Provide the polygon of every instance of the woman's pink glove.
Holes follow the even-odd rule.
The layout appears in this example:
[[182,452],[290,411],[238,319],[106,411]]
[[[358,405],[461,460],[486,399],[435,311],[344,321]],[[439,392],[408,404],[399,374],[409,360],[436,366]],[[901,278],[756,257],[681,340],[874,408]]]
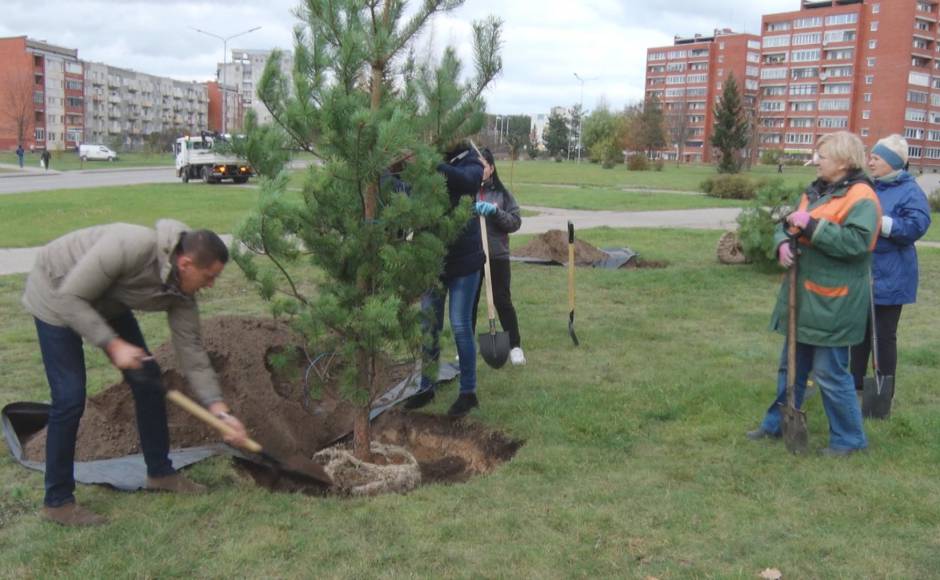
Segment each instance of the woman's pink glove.
[[792,265],[793,261],[793,255],[792,250],[789,243],[786,242],[779,245],[777,253],[778,255],[778,260],[781,266],[788,268]]
[[805,211],[800,210],[792,213],[787,217],[787,222],[791,225],[801,229],[801,230],[806,229],[810,221],[811,217],[809,213]]

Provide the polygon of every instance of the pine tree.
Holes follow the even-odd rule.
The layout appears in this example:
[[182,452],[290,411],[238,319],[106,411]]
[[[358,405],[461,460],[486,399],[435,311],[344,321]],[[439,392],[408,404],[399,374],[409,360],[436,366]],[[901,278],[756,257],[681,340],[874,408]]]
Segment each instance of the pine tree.
[[738,86],[733,74],[730,74],[724,84],[721,98],[715,109],[715,119],[714,130],[711,140],[713,146],[719,149],[721,156],[718,168],[718,173],[737,173],[741,166],[740,151],[748,145],[750,126],[748,119],[744,111]]
[[[272,305],[274,315],[287,315],[312,347],[337,353],[345,364],[340,381],[341,395],[358,408],[354,422],[354,454],[363,460],[371,457],[369,412],[375,399],[390,385],[381,382],[383,367],[404,352],[417,359],[422,342],[419,297],[438,283],[446,247],[471,216],[468,202],[452,211],[443,179],[435,169],[447,149],[481,129],[485,106],[480,94],[501,71],[500,46],[501,22],[494,18],[473,24],[475,73],[470,81],[461,82],[461,64],[452,48],[446,49],[439,62],[417,63],[411,46],[432,15],[457,8],[463,0],[422,0],[412,16],[404,18],[405,0],[305,0],[296,13],[303,23],[295,29],[294,73],[288,79],[279,72],[279,54],[271,55],[257,92],[276,122],[260,128],[250,119],[247,137],[235,145],[262,174],[258,209],[240,226],[236,237],[249,251],[234,251],[234,259]],[[288,194],[283,151],[289,147],[308,151],[318,160],[308,172],[300,201]],[[292,273],[293,266],[305,261],[321,269],[324,279],[313,291],[309,280],[298,281]]]
[[569,133],[567,123],[564,117],[558,113],[554,113],[549,117],[547,125],[543,133],[543,141],[547,150],[552,157],[566,154],[568,149]]

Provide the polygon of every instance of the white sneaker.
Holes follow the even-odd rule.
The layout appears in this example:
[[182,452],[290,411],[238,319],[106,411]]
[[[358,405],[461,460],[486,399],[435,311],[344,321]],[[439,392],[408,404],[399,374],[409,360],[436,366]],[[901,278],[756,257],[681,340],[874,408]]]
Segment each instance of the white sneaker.
[[516,347],[511,349],[510,354],[510,361],[513,366],[521,366],[526,364],[526,361],[524,353],[521,347]]

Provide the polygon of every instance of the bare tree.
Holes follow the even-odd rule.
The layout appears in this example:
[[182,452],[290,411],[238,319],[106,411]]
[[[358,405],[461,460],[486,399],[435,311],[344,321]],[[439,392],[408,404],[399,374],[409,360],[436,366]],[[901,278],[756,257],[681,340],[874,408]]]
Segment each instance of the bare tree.
[[669,102],[666,107],[666,116],[667,132],[670,140],[676,151],[676,165],[678,166],[683,153],[686,139],[689,137],[689,127],[690,123],[689,118],[689,105],[687,97],[683,96],[681,100]]
[[7,72],[0,84],[0,126],[6,132],[15,133],[19,144],[24,144],[33,129],[35,109],[33,97],[34,93],[34,80],[31,72],[23,70],[12,70]]

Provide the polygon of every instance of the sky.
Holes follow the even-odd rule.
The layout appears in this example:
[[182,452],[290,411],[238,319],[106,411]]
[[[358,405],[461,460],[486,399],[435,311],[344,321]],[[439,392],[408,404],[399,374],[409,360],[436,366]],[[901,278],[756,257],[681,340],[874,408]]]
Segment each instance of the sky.
[[[471,23],[493,14],[503,20],[503,73],[485,94],[488,111],[495,114],[546,114],[553,105],[570,106],[582,102],[588,112],[603,102],[615,110],[643,98],[646,48],[672,44],[674,35],[710,34],[717,28],[730,28],[739,32],[759,33],[761,14],[799,10],[800,0],[663,0],[650,2],[643,0],[469,0],[452,12],[437,16],[417,45],[418,52],[439,54],[445,45],[455,45],[469,70],[472,66],[470,43]],[[293,13],[299,0],[1,0],[0,37],[25,35],[79,51],[79,58],[183,80],[211,81],[223,54],[223,41],[193,31],[196,27],[223,37],[234,35],[258,25],[261,29],[229,41],[227,49],[291,49],[293,27],[300,22]]]

